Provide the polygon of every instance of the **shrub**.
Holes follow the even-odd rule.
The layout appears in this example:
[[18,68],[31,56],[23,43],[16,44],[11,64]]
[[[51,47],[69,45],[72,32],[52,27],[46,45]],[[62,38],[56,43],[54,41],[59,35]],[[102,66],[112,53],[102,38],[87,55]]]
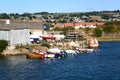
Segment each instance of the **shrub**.
[[94,36],[97,37],[101,37],[102,35],[102,30],[99,28],[95,28],[93,34],[94,32]]
[[41,44],[39,45],[44,46],[48,48],[50,47],[50,44],[49,43],[45,41],[41,41]]
[[0,53],[4,51],[2,50],[5,50],[8,45],[7,41],[3,40],[0,40]]

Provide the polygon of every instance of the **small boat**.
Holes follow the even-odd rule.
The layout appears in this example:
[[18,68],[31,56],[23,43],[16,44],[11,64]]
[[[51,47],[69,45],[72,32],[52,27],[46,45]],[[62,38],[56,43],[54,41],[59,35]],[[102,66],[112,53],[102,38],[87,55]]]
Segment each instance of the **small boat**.
[[50,53],[56,54],[57,53],[61,53],[61,50],[57,48],[50,48],[52,49],[48,49],[47,52]]
[[74,50],[65,50],[65,53],[68,55],[74,55],[79,54]]
[[49,53],[45,54],[45,58],[55,58],[55,54],[47,54]]
[[44,54],[32,53],[27,53],[26,56],[27,58],[32,59],[44,59],[45,57],[45,55]]
[[52,48],[48,50],[47,49],[47,54],[45,54],[45,57],[51,58],[52,57],[57,58],[61,58],[65,56],[65,55],[60,49],[56,48]]
[[88,42],[89,47],[91,48],[95,48],[99,47],[99,44],[97,39],[95,38],[90,38]]
[[81,48],[80,48],[75,49],[80,53],[86,53],[93,52],[95,50],[93,49]]

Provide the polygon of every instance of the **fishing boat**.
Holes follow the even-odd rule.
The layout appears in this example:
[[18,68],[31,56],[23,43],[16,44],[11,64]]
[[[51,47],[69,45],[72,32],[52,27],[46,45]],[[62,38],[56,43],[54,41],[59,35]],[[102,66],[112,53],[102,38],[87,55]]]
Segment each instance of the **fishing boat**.
[[95,38],[90,38],[88,41],[88,46],[91,48],[95,48],[99,47],[99,44],[97,39]]

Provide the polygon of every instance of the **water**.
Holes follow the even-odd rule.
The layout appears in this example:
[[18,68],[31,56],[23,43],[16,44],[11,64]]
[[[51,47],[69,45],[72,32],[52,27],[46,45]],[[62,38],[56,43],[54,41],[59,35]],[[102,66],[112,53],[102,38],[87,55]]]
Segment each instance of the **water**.
[[9,56],[5,57],[1,56],[0,59],[0,80],[120,80],[120,42],[101,42],[100,45],[99,51],[87,54],[81,54],[74,56],[68,56],[64,58],[60,59],[48,60],[50,59],[40,60],[36,60],[26,59],[26,57],[25,55],[13,56]]

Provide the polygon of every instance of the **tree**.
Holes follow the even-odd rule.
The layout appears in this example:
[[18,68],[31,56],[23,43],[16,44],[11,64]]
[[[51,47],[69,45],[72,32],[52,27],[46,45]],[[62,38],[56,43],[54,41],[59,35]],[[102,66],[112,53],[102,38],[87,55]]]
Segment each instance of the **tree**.
[[0,40],[0,53],[3,52],[4,48],[5,50],[8,45],[7,41],[3,40]]
[[10,19],[9,15],[5,13],[1,13],[3,14],[0,14],[0,18],[3,19]]
[[102,30],[99,28],[95,28],[93,32],[95,37],[101,37],[102,35]]
[[106,33],[113,33],[114,32],[114,28],[116,28],[112,25],[106,25],[103,27],[103,31]]
[[64,20],[58,20],[58,23],[66,23],[68,21]]

